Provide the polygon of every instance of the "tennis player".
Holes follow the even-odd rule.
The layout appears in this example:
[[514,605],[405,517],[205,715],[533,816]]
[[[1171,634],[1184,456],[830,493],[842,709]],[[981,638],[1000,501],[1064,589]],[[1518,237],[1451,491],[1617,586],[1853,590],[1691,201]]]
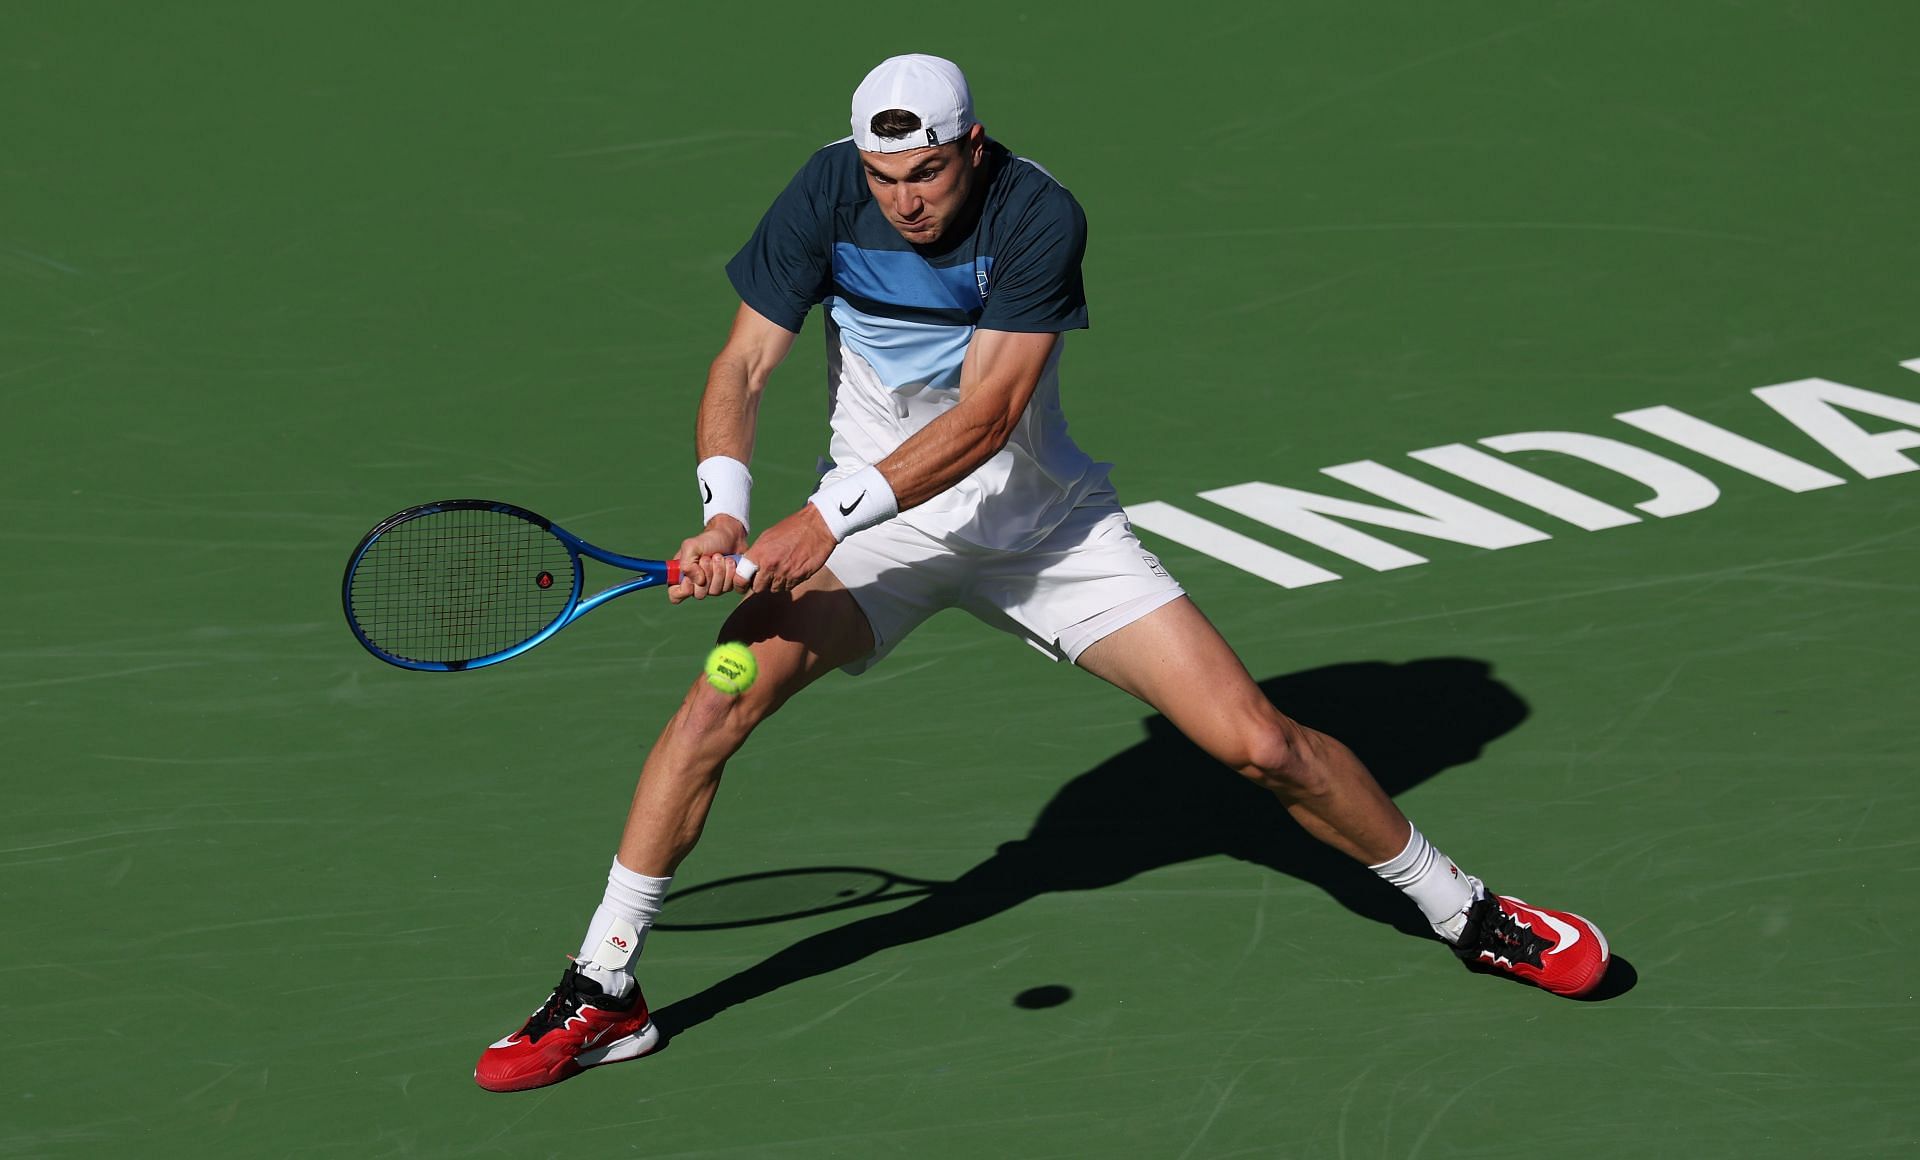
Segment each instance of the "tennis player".
[[[851,135],[812,154],[726,269],[742,301],[700,400],[696,437],[704,529],[681,545],[675,602],[749,590],[719,636],[749,643],[759,665],[758,683],[730,697],[697,680],[647,756],[601,904],[558,988],[520,1029],[485,1049],[475,1073],[481,1087],[509,1091],[551,1084],[590,1066],[642,1056],[660,1043],[633,969],[676,868],[698,840],[726,762],[761,720],[830,669],[860,672],[880,661],[933,612],[955,606],[1144,700],[1223,764],[1272,791],[1308,831],[1398,886],[1468,964],[1574,997],[1595,988],[1609,964],[1606,940],[1589,920],[1489,893],[1416,830],[1345,745],[1291,720],[1268,702],[1225,641],[1128,526],[1107,472],[1069,437],[1059,392],[1064,334],[1089,325],[1081,268],[1088,230],[1080,205],[1047,171],[985,135],[960,69],[942,58],[912,54],[883,61],[852,96]],[[759,396],[816,304],[824,307],[833,464],[808,503],[751,537],[749,472]]]

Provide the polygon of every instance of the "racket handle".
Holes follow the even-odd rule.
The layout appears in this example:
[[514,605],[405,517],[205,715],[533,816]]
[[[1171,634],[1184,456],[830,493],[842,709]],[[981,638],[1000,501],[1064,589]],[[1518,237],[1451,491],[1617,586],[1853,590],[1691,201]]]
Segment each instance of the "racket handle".
[[[735,563],[735,569],[741,579],[750,582],[757,569],[757,565],[743,556],[729,554],[727,558]],[[666,561],[667,581],[669,585],[679,584],[681,578],[681,566],[678,559]]]

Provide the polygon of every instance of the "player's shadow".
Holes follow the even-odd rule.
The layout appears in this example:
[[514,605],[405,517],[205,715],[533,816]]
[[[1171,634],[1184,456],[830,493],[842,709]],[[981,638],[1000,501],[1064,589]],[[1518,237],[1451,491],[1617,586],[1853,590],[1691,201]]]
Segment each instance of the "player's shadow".
[[[1309,837],[1269,793],[1214,762],[1179,734],[1163,716],[1146,718],[1147,739],[1067,783],[1041,812],[1027,836],[1011,841],[950,883],[933,884],[915,903],[804,938],[770,957],[654,1013],[668,1037],[779,988],[854,964],[882,950],[956,931],[1049,892],[1102,889],[1159,867],[1225,854],[1313,883],[1354,913],[1422,938],[1434,937],[1415,908],[1371,871]],[[1357,752],[1389,794],[1397,795],[1445,770],[1475,759],[1485,745],[1518,726],[1528,707],[1479,660],[1434,657],[1403,664],[1372,662],[1341,664],[1268,679],[1260,687],[1288,715],[1341,739]]]

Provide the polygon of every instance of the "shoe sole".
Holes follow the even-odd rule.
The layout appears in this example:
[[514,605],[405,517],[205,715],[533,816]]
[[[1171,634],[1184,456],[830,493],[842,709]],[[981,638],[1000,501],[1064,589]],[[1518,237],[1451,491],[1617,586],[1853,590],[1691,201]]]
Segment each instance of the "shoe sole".
[[634,1059],[650,1053],[658,1048],[661,1037],[658,1028],[650,1020],[643,1028],[631,1035],[602,1046],[580,1053],[574,1057],[574,1063],[582,1070],[601,1065]]
[[500,1085],[489,1084],[481,1079],[476,1068],[474,1079],[483,1090],[499,1093],[534,1090],[562,1082],[590,1068],[639,1058],[658,1050],[661,1045],[661,1035],[656,1025],[649,1021],[642,1029],[628,1036],[580,1053],[560,1063],[550,1072],[542,1076],[521,1076]]

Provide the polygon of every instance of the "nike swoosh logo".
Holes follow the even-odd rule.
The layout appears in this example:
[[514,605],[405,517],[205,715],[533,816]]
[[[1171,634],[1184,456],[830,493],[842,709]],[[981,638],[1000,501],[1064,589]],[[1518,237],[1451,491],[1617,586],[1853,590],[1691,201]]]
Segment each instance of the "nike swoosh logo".
[[1562,921],[1547,913],[1511,899],[1516,907],[1548,925],[1558,937],[1555,947],[1546,954],[1557,955],[1571,948],[1581,940],[1582,934],[1578,928]]
[[703,493],[703,503],[711,504],[713,498],[713,494],[710,486],[704,479],[700,480]]
[[841,515],[845,516],[850,515],[859,505],[864,499],[867,492],[863,491],[852,503],[838,507]]
[[518,1040],[518,1032],[496,1041],[490,1045],[490,1049],[508,1048],[516,1045]]

